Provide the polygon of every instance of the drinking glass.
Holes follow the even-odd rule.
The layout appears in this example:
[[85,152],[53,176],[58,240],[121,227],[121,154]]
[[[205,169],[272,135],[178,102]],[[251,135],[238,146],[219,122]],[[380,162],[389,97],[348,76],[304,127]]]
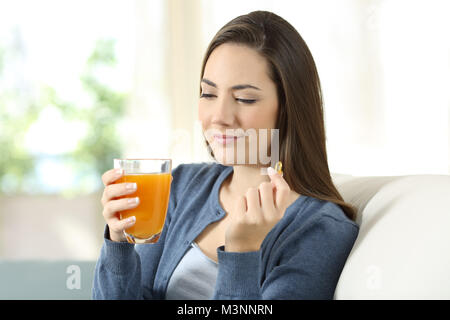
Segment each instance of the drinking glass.
[[120,212],[120,219],[125,219],[132,216],[136,216],[136,221],[134,225],[124,231],[124,235],[129,243],[141,244],[146,243],[157,243],[163,228],[169,203],[172,163],[170,159],[114,159],[114,169],[123,169],[123,176],[114,183],[137,183],[137,189],[135,193],[124,196],[119,198],[130,197],[139,197],[140,202],[136,208],[123,211]]

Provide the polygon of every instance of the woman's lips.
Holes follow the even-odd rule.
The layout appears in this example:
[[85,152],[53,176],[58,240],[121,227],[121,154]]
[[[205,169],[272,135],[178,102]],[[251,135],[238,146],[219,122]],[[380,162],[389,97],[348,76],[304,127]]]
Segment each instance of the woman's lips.
[[237,136],[219,135],[214,135],[213,137],[215,142],[219,143],[224,145],[229,144],[233,142],[242,137],[243,136]]

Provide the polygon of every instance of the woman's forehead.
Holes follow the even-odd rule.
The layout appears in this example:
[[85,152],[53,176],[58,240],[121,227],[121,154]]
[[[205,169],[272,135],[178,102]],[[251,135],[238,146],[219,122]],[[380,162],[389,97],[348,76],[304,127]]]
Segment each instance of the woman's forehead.
[[265,58],[254,49],[244,45],[227,43],[220,46],[213,50],[206,64],[203,77],[217,84],[218,88],[223,86],[230,87],[239,84],[247,83],[259,87],[264,87],[264,84],[271,81],[268,72],[268,64]]

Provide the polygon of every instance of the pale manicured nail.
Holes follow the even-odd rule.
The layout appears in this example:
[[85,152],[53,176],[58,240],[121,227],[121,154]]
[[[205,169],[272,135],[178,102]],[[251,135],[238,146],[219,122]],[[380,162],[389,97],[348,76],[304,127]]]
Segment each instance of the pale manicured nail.
[[268,167],[267,169],[267,173],[270,175],[272,175],[276,174],[276,172],[272,167]]
[[121,176],[123,173],[123,169],[117,169],[116,168],[115,173],[117,176]]
[[131,204],[139,204],[139,198],[137,197],[133,198],[128,199],[128,203]]
[[131,190],[135,190],[137,188],[137,184],[135,183],[127,183],[125,187],[127,188],[125,189]]
[[133,217],[129,217],[127,220],[127,223],[131,223],[136,221],[136,217],[135,216],[131,216]]

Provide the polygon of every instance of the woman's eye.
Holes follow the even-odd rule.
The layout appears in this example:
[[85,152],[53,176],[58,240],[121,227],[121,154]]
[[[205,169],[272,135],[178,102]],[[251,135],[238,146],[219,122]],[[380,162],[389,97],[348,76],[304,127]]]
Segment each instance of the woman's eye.
[[247,104],[252,104],[256,102],[256,100],[254,99],[244,99],[236,98],[236,101],[241,102]]
[[216,97],[216,96],[212,94],[202,93],[200,97],[201,98],[211,98]]

